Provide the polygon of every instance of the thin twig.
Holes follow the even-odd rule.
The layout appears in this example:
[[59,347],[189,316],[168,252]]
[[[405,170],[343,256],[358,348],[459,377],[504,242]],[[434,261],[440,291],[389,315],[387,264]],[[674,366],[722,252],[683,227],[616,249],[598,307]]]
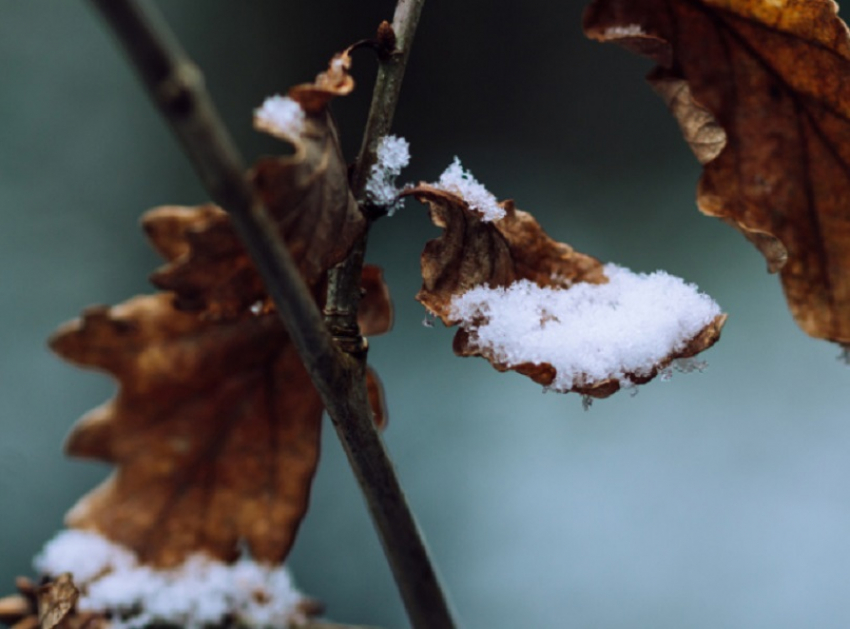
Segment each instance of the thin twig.
[[[351,171],[350,179],[352,191],[370,222],[373,218],[363,194],[372,165],[376,162],[377,147],[380,140],[390,132],[412,43],[425,0],[398,0],[391,28],[395,39],[395,48],[392,53],[381,58],[368,117],[359,153]],[[363,343],[360,338],[350,339],[352,334],[357,335],[356,317],[360,298],[360,282],[368,234],[368,228],[353,248],[347,259],[332,269],[329,275],[328,291],[325,309],[326,320],[332,332],[343,343],[343,347],[357,347]]]
[[156,106],[170,124],[214,201],[229,212],[235,227],[259,271],[285,325],[337,429],[374,520],[413,627],[424,629],[440,629],[454,626],[439,582],[386,450],[374,426],[364,385],[363,361],[338,350],[285,245],[280,242],[266,209],[258,202],[245,176],[244,162],[217,113],[204,86],[200,72],[180,48],[164,23],[150,11],[143,12],[133,0],[91,0],[112,28],[141,77]]

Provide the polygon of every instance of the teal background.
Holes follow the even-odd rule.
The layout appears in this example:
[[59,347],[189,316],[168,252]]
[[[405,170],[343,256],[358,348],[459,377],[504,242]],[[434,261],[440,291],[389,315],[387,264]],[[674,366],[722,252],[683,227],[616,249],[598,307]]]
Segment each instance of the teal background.
[[[721,342],[706,355],[709,370],[649,384],[634,398],[622,393],[582,411],[578,395],[542,395],[538,386],[516,374],[497,374],[484,360],[455,358],[449,329],[422,327],[423,309],[415,302],[420,248],[438,233],[415,202],[374,228],[369,258],[384,267],[398,311],[394,332],[372,340],[371,363],[382,373],[392,417],[385,438],[463,625],[472,628],[825,628],[850,626],[850,456],[850,370],[836,360],[837,347],[806,337],[790,319],[777,278],[768,275],[760,255],[734,230],[698,214],[693,199],[699,168],[666,110],[642,79],[651,64],[614,47],[586,42],[580,30],[581,2],[428,2],[424,11],[394,129],[412,144],[413,161],[405,180],[434,180],[455,155],[500,198],[512,197],[555,237],[589,254],[645,272],[663,268],[698,284],[730,314]],[[74,420],[114,392],[106,377],[73,369],[49,354],[44,340],[55,327],[92,303],[114,303],[150,289],[145,277],[159,264],[136,224],[142,211],[162,203],[200,204],[208,197],[95,14],[83,2],[0,1],[0,507],[0,592],[12,592],[14,575],[31,574],[30,557],[60,528],[64,512],[109,471],[105,465],[64,459],[60,445]],[[315,76],[335,51],[372,34],[380,19],[391,18],[392,2],[170,0],[159,4],[205,75],[210,89],[244,153],[251,159],[280,147],[251,131],[251,111],[264,97]],[[394,628],[406,626],[405,616],[374,532],[333,431],[328,428],[312,503],[289,564],[304,591],[325,601],[335,620]],[[360,88],[334,105],[346,152],[354,155],[368,104],[374,64],[367,53],[357,53],[354,73]]]

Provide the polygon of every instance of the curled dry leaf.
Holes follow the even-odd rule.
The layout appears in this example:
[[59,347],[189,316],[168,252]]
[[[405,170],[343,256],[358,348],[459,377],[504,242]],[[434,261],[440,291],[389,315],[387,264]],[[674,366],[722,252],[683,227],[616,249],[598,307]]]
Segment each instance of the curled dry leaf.
[[606,281],[601,262],[549,237],[530,214],[516,209],[511,201],[503,202],[507,215],[499,221],[483,222],[477,212],[471,210],[461,196],[425,184],[405,192],[428,204],[432,222],[445,230],[441,237],[427,243],[421,257],[423,285],[416,298],[447,325],[455,325],[459,321],[450,314],[452,297],[479,285],[506,286],[520,279],[528,279],[540,285],[565,288],[576,282],[602,283]]
[[850,141],[850,84],[844,79],[850,72],[850,38],[832,0],[793,2],[789,0],[594,0],[585,13],[585,32],[595,40],[618,43],[659,63],[648,79],[667,102],[704,169],[698,189],[699,210],[733,224],[762,251],[771,271],[779,271],[789,307],[799,326],[810,335],[846,344],[850,341]]
[[[547,362],[507,362],[499,357],[499,353],[476,340],[482,326],[489,323],[487,314],[481,314],[475,321],[461,320],[456,307],[457,298],[478,287],[486,286],[492,288],[514,286],[526,281],[539,287],[568,291],[580,284],[603,285],[609,281],[601,262],[549,237],[530,214],[516,209],[512,201],[504,201],[505,218],[485,222],[459,195],[422,184],[406,193],[428,204],[432,222],[445,230],[440,237],[427,243],[421,258],[423,285],[416,299],[447,325],[461,324],[453,343],[455,353],[462,356],[484,356],[500,371],[515,370],[546,386],[553,385],[557,376],[557,369]],[[675,350],[661,357],[649,368],[637,373],[625,373],[623,377],[635,385],[648,382],[673,361],[691,357],[711,346],[718,340],[725,316],[719,315],[710,320]],[[620,378],[578,378],[572,386],[557,389],[574,391],[595,397],[607,397],[622,387]],[[534,323],[544,328],[548,317],[557,318],[557,313],[538,312]]]
[[[365,221],[349,188],[347,168],[339,143],[338,135],[327,107],[332,98],[350,93],[354,85],[348,71],[351,62],[347,51],[334,57],[327,71],[320,74],[314,83],[294,86],[288,96],[303,110],[304,121],[283,133],[270,127],[259,115],[255,120],[256,127],[290,143],[295,149],[294,155],[263,158],[257,162],[249,175],[256,191],[307,282],[316,285],[328,268],[343,260],[365,227]],[[266,297],[261,281],[238,238],[227,214],[212,204],[195,208],[166,206],[150,211],[143,219],[143,225],[152,241],[169,263],[151,277],[155,286],[176,293],[175,305],[180,309],[205,312],[209,317],[234,318]]]

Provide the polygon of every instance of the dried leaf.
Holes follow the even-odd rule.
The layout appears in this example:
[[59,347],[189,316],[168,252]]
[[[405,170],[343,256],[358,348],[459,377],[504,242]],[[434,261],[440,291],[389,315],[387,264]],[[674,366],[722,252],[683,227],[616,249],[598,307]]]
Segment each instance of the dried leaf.
[[[135,298],[117,306],[92,308],[57,332],[50,344],[57,353],[78,365],[106,370],[119,381],[118,396],[80,420],[66,443],[69,454],[104,460],[118,466],[113,476],[73,507],[67,519],[71,527],[93,530],[133,550],[143,562],[164,568],[180,564],[188,555],[202,551],[225,561],[237,558],[243,540],[255,560],[281,562],[288,552],[307,507],[311,483],[319,455],[322,404],[257,275],[235,235],[226,213],[211,204],[194,208],[163,207],[147,214],[143,224],[156,249],[171,263],[154,275],[154,282],[175,292]],[[392,306],[379,268],[365,267],[359,323],[364,334],[381,334],[392,326]],[[387,423],[382,389],[376,373],[367,371],[367,388],[378,426]],[[326,266],[333,260],[324,254],[341,236],[337,232],[332,240],[312,240],[310,258]],[[320,302],[326,267],[304,277]]]
[[605,42],[616,42],[637,53],[649,56],[660,65],[648,78],[668,104],[705,169],[697,191],[700,210],[736,226],[764,253],[771,271],[779,271],[790,310],[801,328],[812,336],[847,344],[850,338],[850,208],[850,85],[842,79],[850,72],[850,39],[846,25],[836,15],[836,4],[830,0],[799,2],[763,0],[595,0],[584,15],[587,36]]
[[64,326],[50,342],[54,350],[77,365],[107,369],[121,384],[117,397],[83,418],[74,428],[66,445],[69,454],[105,460],[118,466],[111,479],[80,501],[67,516],[68,526],[94,530],[135,551],[142,561],[161,567],[177,565],[194,552],[204,551],[225,561],[238,557],[240,540],[245,540],[252,555],[260,561],[279,562],[286,556],[307,506],[311,481],[318,459],[322,406],[295,351],[273,313],[224,323],[204,321],[194,314],[175,312],[168,294],[135,298],[116,307],[89,309],[80,320]]
[[[280,133],[256,117],[254,126],[292,144],[295,150],[293,156],[267,157],[257,162],[249,175],[259,198],[265,205],[281,237],[287,245],[303,276],[310,285],[319,283],[327,269],[343,260],[365,227],[365,221],[349,188],[347,167],[339,143],[338,135],[327,107],[332,98],[350,93],[354,85],[348,71],[351,62],[347,51],[334,57],[327,71],[320,74],[314,83],[295,86],[290,91],[290,97],[302,106],[306,118],[296,134]],[[151,277],[156,287],[175,292],[175,305],[182,310],[205,311],[209,317],[226,318],[236,317],[267,297],[262,282],[239,240],[227,214],[212,204],[196,207],[166,206],[147,212],[142,223],[155,246],[169,263]]]
[[63,574],[53,581],[49,581],[38,587],[28,579],[21,577],[15,579],[19,594],[3,597],[0,601],[0,623],[8,625],[13,629],[107,629],[110,624],[103,614],[77,611],[75,605],[79,593],[69,574]]
[[[348,72],[352,61],[347,50],[333,57],[327,71],[318,75],[314,83],[294,86],[288,96],[298,102],[307,114],[303,130],[297,138],[290,138],[296,149],[295,156],[260,159],[253,167],[251,177],[256,191],[278,224],[281,233],[306,280],[311,284],[331,266],[345,258],[352,244],[365,228],[365,221],[348,185],[348,169],[342,153],[337,132],[327,106],[332,98],[350,93],[355,85]],[[258,123],[258,129],[263,130],[263,125]]]
[[[601,262],[549,237],[530,214],[516,209],[512,201],[501,202],[506,214],[501,220],[484,222],[478,212],[471,209],[461,196],[422,184],[407,193],[428,204],[432,222],[445,230],[440,237],[427,243],[421,259],[423,285],[416,299],[447,325],[455,325],[461,322],[452,311],[452,300],[473,288],[483,285],[491,287],[506,287],[521,280],[528,280],[541,287],[568,290],[577,283],[602,284],[608,282]],[[549,363],[506,364],[487,348],[474,343],[472,338],[477,326],[465,323],[455,336],[453,346],[455,353],[461,356],[484,356],[500,371],[515,370],[546,386],[552,385],[557,370]],[[634,384],[642,384],[649,381],[674,360],[691,357],[711,346],[718,340],[726,316],[719,316],[703,328],[680,349],[666,356],[647,372],[626,374]],[[621,387],[619,379],[603,379],[573,386],[570,390],[595,397],[608,397]]]
[[354,88],[354,82],[349,73],[352,61],[350,55],[350,48],[332,57],[327,70],[318,75],[313,83],[309,83],[297,85],[290,89],[288,96],[299,103],[308,114],[325,114],[328,104],[333,98],[349,94]]
[[237,318],[256,303],[263,303],[267,297],[265,288],[259,275],[234,231],[228,215],[215,205],[209,204],[196,207],[165,206],[151,210],[142,217],[142,225],[154,246],[170,263],[153,273],[150,279],[160,289],[174,292],[174,304],[178,309],[188,311],[204,311],[209,318]]
[[79,596],[79,592],[73,582],[71,574],[65,573],[40,588],[38,595],[38,619],[42,629],[54,629],[71,613]]
[[460,196],[425,184],[421,184],[407,193],[428,204],[432,222],[445,230],[441,237],[427,243],[421,258],[423,285],[416,298],[448,326],[459,323],[449,315],[451,298],[477,285],[506,286],[520,279],[528,279],[542,286],[567,287],[576,282],[603,283],[607,281],[602,271],[602,264],[594,258],[574,251],[569,245],[556,242],[547,235],[532,216],[515,208],[511,200],[502,203],[507,215],[499,221],[483,222],[478,213],[472,211]]
[[30,604],[26,597],[20,594],[6,596],[0,599],[0,622],[7,624],[12,624],[20,620],[31,613]]
[[358,319],[361,334],[365,336],[374,336],[386,333],[391,329],[394,315],[388,288],[384,279],[382,269],[376,265],[364,265],[361,282],[363,293],[359,306]]

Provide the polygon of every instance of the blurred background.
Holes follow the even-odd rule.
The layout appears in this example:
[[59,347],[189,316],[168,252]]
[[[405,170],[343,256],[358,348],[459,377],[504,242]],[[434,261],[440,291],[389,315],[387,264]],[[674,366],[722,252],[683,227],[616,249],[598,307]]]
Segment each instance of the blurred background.
[[[426,3],[394,129],[411,141],[413,160],[404,180],[435,180],[455,155],[500,198],[512,197],[556,238],[592,255],[646,272],[661,268],[696,283],[730,314],[721,342],[705,355],[709,368],[597,402],[585,413],[578,395],[547,394],[521,375],[496,373],[483,359],[458,359],[451,353],[452,330],[423,327],[423,309],[412,299],[420,284],[418,260],[422,245],[438,233],[415,202],[374,229],[369,258],[384,267],[398,309],[395,330],[372,341],[371,362],[383,376],[391,414],[387,443],[463,625],[472,628],[850,627],[850,369],[837,361],[838,347],[806,337],[791,320],[777,278],[767,274],[761,256],[736,231],[698,213],[693,199],[699,168],[662,103],[642,81],[651,64],[619,49],[584,40],[579,2],[433,1]],[[0,256],[0,431],[0,593],[12,591],[14,575],[31,574],[31,558],[61,526],[64,512],[109,472],[103,464],[66,460],[60,447],[74,419],[113,395],[107,377],[73,369],[50,354],[44,341],[56,326],[92,303],[115,303],[151,289],[145,278],[160,262],[146,244],[136,220],[145,209],[161,204],[196,204],[208,198],[109,35],[85,2],[0,1]],[[312,78],[338,49],[373,34],[379,20],[391,18],[393,2],[171,0],[160,7],[205,75],[214,98],[249,160],[281,147],[251,131],[251,112],[265,97]],[[332,429],[326,426],[322,463],[290,566],[304,591],[325,601],[329,618],[391,629],[408,625],[366,510]],[[356,93],[334,104],[347,154],[355,154],[368,104],[375,64],[366,51],[355,56]]]

